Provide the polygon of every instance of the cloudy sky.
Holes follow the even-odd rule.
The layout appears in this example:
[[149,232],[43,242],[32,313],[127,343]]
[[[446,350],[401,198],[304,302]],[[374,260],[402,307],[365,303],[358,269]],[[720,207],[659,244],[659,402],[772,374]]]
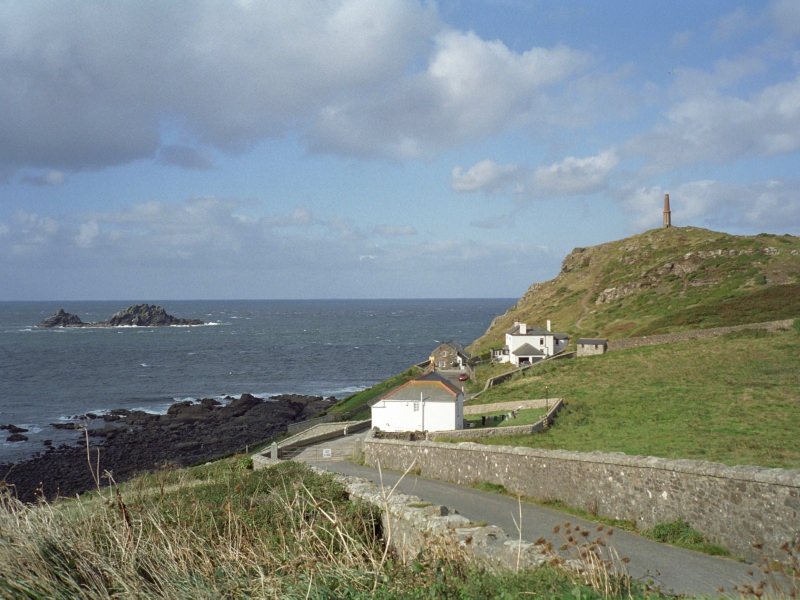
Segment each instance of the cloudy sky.
[[76,1],[0,0],[0,300],[263,298],[518,297],[532,282],[552,278],[570,249],[618,239],[660,225],[663,193],[670,192],[674,222],[739,234],[800,232],[800,2],[673,1],[402,0]]

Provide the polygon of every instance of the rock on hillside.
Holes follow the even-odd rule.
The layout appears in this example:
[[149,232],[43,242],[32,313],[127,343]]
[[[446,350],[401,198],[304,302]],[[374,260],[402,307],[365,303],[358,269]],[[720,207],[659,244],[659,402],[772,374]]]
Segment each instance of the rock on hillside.
[[494,320],[488,331],[470,347],[474,353],[502,343],[503,333],[517,320],[542,327],[549,318],[557,330],[568,332],[574,338],[581,336],[623,337],[800,317],[800,238],[788,235],[736,236],[693,227],[653,230],[625,239],[588,248],[575,248],[563,261],[560,273],[553,280],[533,284],[513,307]]

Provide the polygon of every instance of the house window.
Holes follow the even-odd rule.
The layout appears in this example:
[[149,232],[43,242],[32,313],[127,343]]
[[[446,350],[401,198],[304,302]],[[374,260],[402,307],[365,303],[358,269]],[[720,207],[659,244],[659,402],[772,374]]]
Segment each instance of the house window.
[[540,346],[543,346],[544,344],[544,338],[540,338],[540,343],[539,341]]
[[419,402],[414,402],[413,405],[413,410],[414,412],[418,412],[419,410]]

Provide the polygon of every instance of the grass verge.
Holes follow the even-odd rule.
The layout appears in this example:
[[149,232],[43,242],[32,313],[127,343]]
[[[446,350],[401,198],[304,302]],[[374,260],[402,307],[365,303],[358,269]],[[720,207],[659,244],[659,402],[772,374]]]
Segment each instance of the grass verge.
[[533,435],[486,438],[482,443],[587,451],[623,452],[628,454],[706,460],[730,464],[751,464],[769,467],[800,468],[800,447],[795,443],[800,433],[800,372],[796,365],[800,349],[800,331],[795,328],[781,332],[745,331],[716,338],[632,349],[589,358],[553,362],[536,368],[486,392],[480,399],[481,404],[539,397],[564,397],[568,403],[548,432]]
[[349,500],[345,489],[330,476],[317,474],[296,463],[287,462],[271,469],[256,472],[247,468],[247,461],[239,457],[193,468],[158,472],[72,499],[26,506],[14,500],[11,488],[0,489],[0,598],[95,598],[122,597],[179,599],[188,598],[337,598],[366,599],[511,598],[524,597],[571,598],[645,597],[644,589],[605,585],[554,566],[527,570],[489,570],[469,560],[455,548],[428,548],[406,566],[384,551],[380,521],[375,508]]

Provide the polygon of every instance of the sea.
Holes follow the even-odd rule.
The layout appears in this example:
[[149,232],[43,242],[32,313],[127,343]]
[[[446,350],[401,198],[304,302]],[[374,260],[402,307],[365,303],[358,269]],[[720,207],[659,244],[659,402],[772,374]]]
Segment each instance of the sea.
[[0,430],[0,464],[23,460],[45,450],[45,439],[54,445],[78,443],[76,432],[53,428],[51,424],[78,420],[88,413],[100,414],[119,407],[163,414],[174,401],[235,398],[246,392],[263,398],[286,393],[345,398],[426,359],[439,342],[455,341],[466,346],[485,332],[494,317],[505,312],[515,299],[478,299],[320,300],[205,300],[153,302],[175,317],[202,319],[206,325],[166,327],[102,327],[39,329],[35,325],[61,308],[87,322],[103,321],[136,301],[0,302],[0,425],[12,424],[26,429],[27,442],[7,442],[8,431]]

